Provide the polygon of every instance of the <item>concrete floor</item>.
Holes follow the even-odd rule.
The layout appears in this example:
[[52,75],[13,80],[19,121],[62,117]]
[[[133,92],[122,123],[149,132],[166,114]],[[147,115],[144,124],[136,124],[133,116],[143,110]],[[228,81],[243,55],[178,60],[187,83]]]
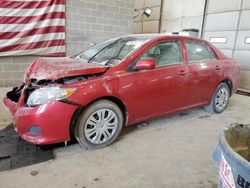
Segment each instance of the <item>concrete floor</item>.
[[[218,169],[212,159],[212,155],[218,142],[218,135],[223,129],[232,123],[250,123],[250,97],[235,95],[231,98],[228,108],[224,113],[217,115],[211,115],[202,109],[196,109],[180,114],[151,121],[146,124],[125,128],[120,137],[114,144],[109,147],[95,151],[86,151],[81,149],[78,144],[54,150],[57,159],[43,163],[10,171],[0,172],[0,187],[8,188],[21,187],[29,188],[38,187],[59,187],[63,188],[74,187],[100,187],[104,188],[117,187],[155,187],[164,188],[183,187],[212,188],[216,187]],[[32,170],[39,173],[35,176],[31,175]],[[9,119],[3,116],[1,110],[1,118]]]

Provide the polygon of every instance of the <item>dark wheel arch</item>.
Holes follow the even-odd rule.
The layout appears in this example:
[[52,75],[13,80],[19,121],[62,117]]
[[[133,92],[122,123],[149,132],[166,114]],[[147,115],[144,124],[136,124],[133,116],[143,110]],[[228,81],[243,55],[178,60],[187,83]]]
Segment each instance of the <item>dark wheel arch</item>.
[[225,79],[227,80],[224,80],[220,83],[226,83],[228,85],[230,92],[230,97],[232,95],[233,89],[233,85],[231,80],[229,79]]

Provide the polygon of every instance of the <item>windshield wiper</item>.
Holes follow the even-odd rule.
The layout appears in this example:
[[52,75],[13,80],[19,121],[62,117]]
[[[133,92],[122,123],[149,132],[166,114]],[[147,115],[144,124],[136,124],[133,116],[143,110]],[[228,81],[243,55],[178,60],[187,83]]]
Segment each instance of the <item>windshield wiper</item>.
[[127,40],[125,40],[123,45],[118,49],[117,50],[114,54],[105,64],[105,66],[108,66],[112,59],[122,60],[122,59],[118,57],[121,51],[126,44],[129,40],[128,38]]
[[118,42],[123,39],[121,39],[121,38],[109,44],[96,53],[94,56],[89,59],[87,63],[89,63],[94,59],[95,59],[98,54],[99,54],[104,50],[113,45],[114,45],[114,42]]
[[109,59],[104,65],[104,66],[108,66],[110,64],[111,60],[115,59],[121,61],[122,59],[117,57],[113,57]]

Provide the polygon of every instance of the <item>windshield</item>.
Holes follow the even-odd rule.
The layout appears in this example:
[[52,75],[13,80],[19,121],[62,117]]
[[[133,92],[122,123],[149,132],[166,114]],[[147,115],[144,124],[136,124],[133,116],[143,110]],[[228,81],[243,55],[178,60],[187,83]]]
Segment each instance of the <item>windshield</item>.
[[123,59],[129,55],[146,42],[146,39],[126,38],[121,38],[119,39],[115,38],[117,39],[112,39],[99,44],[92,47],[82,53],[77,55],[76,58],[81,58],[86,60],[90,63],[102,64],[103,65],[113,66],[120,63]]

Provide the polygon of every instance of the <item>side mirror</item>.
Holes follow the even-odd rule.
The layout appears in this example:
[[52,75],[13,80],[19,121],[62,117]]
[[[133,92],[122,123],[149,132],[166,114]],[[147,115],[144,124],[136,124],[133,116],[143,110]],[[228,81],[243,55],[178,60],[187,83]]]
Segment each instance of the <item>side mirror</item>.
[[144,58],[146,59],[142,59],[137,62],[135,66],[135,69],[142,70],[146,70],[153,69],[155,68],[155,64],[156,64],[154,59],[148,58]]

